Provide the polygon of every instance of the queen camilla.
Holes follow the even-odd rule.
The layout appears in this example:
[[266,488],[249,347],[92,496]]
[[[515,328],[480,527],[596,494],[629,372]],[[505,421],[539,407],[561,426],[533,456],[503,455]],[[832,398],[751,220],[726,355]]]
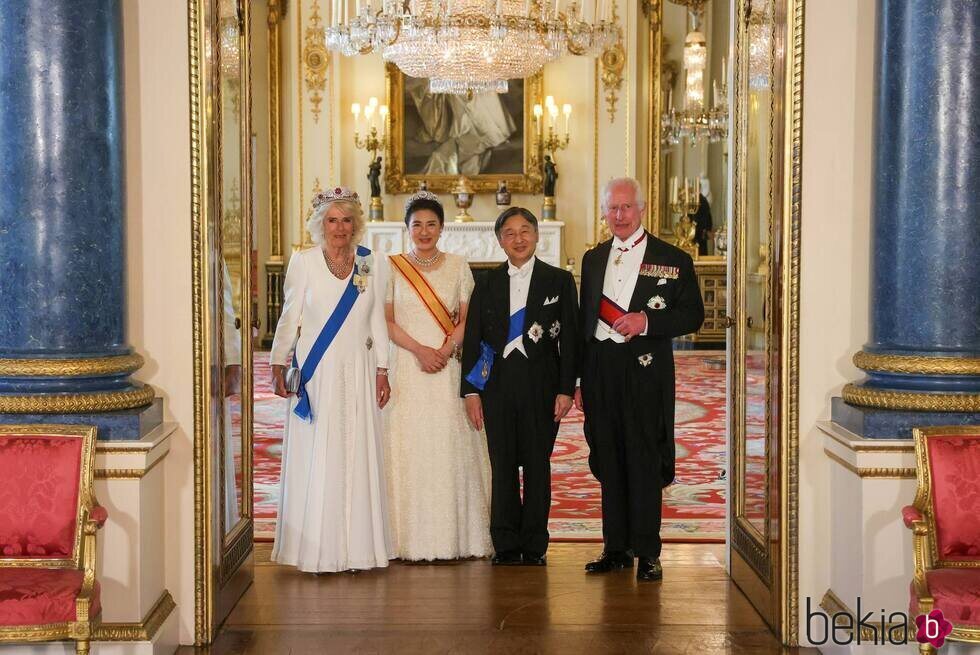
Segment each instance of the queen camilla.
[[284,286],[284,302],[271,353],[275,394],[289,399],[283,444],[280,495],[273,561],[313,573],[385,567],[394,553],[388,528],[380,411],[390,398],[387,376],[388,336],[383,305],[387,279],[387,264],[358,243],[365,227],[358,195],[343,186],[314,195],[307,228],[316,246],[297,253],[290,259]]

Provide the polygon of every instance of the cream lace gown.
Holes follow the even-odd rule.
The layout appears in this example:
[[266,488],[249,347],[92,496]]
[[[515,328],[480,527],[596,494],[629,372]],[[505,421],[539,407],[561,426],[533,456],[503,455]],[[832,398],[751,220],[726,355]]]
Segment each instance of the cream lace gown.
[[[387,365],[389,345],[382,296],[387,284],[388,266],[384,256],[374,256],[367,284],[306,387],[311,401],[313,420],[310,424],[292,413],[298,399],[290,395],[283,443],[280,499],[272,560],[313,572],[329,572],[387,566],[394,553],[389,532],[382,446],[381,414],[376,403],[376,367]],[[349,281],[332,276],[318,247],[299,252],[290,259],[284,287],[284,305],[272,348],[271,363],[288,365],[294,344],[301,366]]]
[[[466,417],[463,401],[459,396],[461,365],[453,358],[439,373],[422,373],[413,354],[395,345],[390,377],[392,396],[386,411],[386,460],[391,521],[397,557],[407,560],[429,560],[489,556],[492,552],[489,530],[489,462],[484,433],[473,430]],[[390,267],[387,301],[393,304],[395,322],[419,343],[436,348],[444,344],[444,334],[415,291],[395,268]],[[450,312],[458,311],[460,302],[467,302],[474,284],[466,258],[448,254],[437,269],[422,274]]]

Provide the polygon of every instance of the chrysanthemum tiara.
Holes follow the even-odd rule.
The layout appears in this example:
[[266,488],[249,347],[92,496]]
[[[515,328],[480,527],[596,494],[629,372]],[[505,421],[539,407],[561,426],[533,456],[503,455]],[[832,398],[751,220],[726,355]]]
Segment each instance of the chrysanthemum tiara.
[[424,199],[433,201],[439,203],[439,199],[437,195],[427,190],[420,190],[410,196],[405,203],[405,210],[407,211],[413,202],[417,200]]

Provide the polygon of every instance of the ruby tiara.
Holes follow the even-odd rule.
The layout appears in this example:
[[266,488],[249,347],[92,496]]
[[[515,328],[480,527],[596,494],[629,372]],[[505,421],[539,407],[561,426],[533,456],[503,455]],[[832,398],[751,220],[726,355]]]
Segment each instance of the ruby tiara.
[[314,195],[312,199],[312,209],[315,210],[329,203],[340,201],[346,201],[360,204],[358,193],[346,187],[339,186],[328,190],[319,192]]
[[439,199],[437,195],[427,190],[420,190],[408,197],[405,203],[405,210],[407,211],[413,202],[417,200],[424,199],[433,201],[439,203]]

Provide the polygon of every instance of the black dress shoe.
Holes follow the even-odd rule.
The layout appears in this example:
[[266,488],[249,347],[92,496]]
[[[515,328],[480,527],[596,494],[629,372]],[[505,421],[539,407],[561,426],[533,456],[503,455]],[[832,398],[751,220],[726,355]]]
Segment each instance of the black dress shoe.
[[638,581],[655,581],[662,580],[663,576],[663,570],[659,558],[638,557],[637,573],[636,577]]
[[546,566],[547,562],[545,555],[540,555],[529,553],[524,553],[522,557],[522,564],[526,566]]
[[517,551],[502,551],[494,555],[491,561],[492,565],[496,566],[501,565],[520,565],[522,562],[521,552]]
[[586,572],[593,573],[604,573],[616,570],[633,567],[633,557],[631,553],[627,551],[604,551],[599,558],[586,564],[585,567]]

